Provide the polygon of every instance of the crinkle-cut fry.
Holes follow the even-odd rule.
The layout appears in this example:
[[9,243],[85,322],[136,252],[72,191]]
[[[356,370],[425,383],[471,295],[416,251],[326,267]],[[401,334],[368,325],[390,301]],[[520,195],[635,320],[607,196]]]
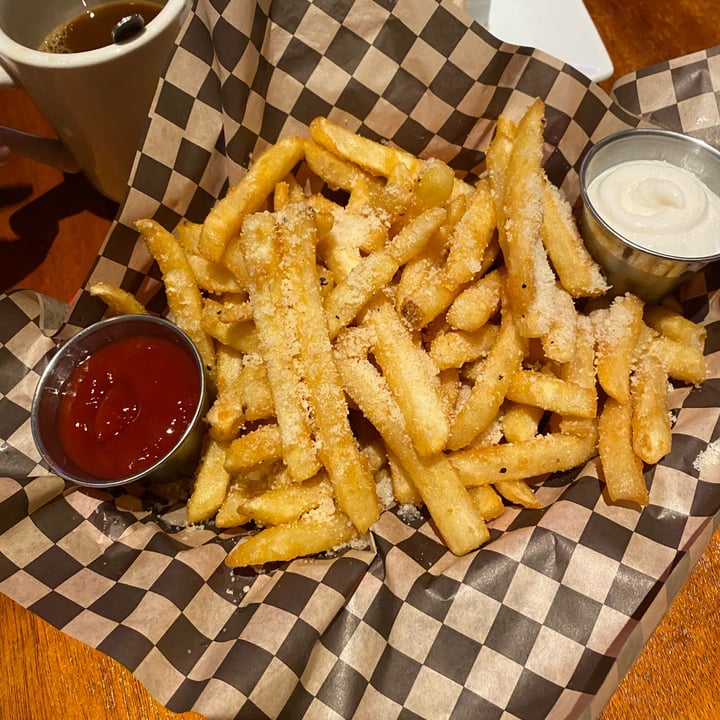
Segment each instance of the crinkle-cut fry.
[[374,175],[388,177],[396,164],[402,163],[414,177],[418,175],[421,167],[422,161],[410,153],[394,147],[380,143],[359,135],[323,117],[319,117],[312,120],[309,128],[312,139],[317,143],[344,159],[356,163],[361,167]]
[[672,450],[672,433],[668,402],[668,375],[661,358],[654,350],[654,344],[651,340],[649,346],[645,352],[640,353],[635,362],[630,387],[630,400],[632,407],[632,442],[635,453],[646,463],[655,464]]
[[644,314],[645,323],[663,336],[694,348],[703,353],[707,336],[707,329],[703,326],[688,319],[679,313],[664,305],[645,305]]
[[282,459],[282,442],[280,429],[276,423],[270,422],[247,432],[237,437],[230,442],[227,449],[224,468],[231,475],[249,471],[264,463],[271,463]]
[[110,310],[119,315],[138,314],[148,314],[145,306],[130,293],[118,287],[103,281],[99,281],[92,284],[89,289],[91,295],[99,298],[107,305]]
[[654,340],[657,353],[662,358],[669,377],[679,381],[694,385],[701,385],[706,378],[708,373],[706,362],[703,352],[692,345],[661,335]]
[[438,333],[431,341],[429,351],[430,356],[439,369],[458,368],[468,362],[473,362],[481,358],[485,357],[496,341],[499,329],[498,325],[488,323],[484,326],[474,331],[449,330]]
[[226,564],[231,567],[258,566],[271,562],[289,561],[298,558],[334,550],[350,543],[358,534],[350,520],[339,511],[327,516],[321,517],[314,510],[292,523],[265,528],[255,535],[249,536],[233,548],[226,558]]
[[230,187],[225,196],[217,202],[207,215],[203,224],[200,239],[200,251],[209,260],[220,261],[228,243],[240,230],[244,218],[249,214],[261,209],[273,191],[278,182],[282,181],[304,157],[305,147],[305,139],[292,136],[279,140],[276,144],[269,147],[250,165],[247,172],[238,183]]
[[634,354],[643,328],[643,301],[630,293],[615,298],[609,308],[593,311],[592,316],[596,341],[596,356],[597,378],[600,385],[605,392],[622,404],[627,404],[630,396],[630,376]]
[[285,279],[283,287],[289,296],[287,300],[288,308],[297,315],[299,351],[316,433],[318,454],[332,482],[340,509],[346,514],[360,533],[364,533],[378,519],[381,509],[373,477],[366,460],[360,451],[349,422],[348,407],[341,379],[335,363],[316,272],[316,241],[313,212],[302,205],[290,205],[282,216],[279,225],[279,238],[283,251],[281,265]]
[[426,326],[446,309],[453,301],[466,284],[482,271],[485,252],[494,236],[496,226],[494,208],[488,181],[480,180],[468,204],[466,211],[455,226],[449,241],[447,258],[442,265],[432,267],[425,283],[418,286],[413,294],[403,299],[399,309],[403,316],[412,321],[413,327],[419,329]]
[[599,266],[592,257],[586,247],[572,215],[572,210],[566,199],[561,195],[560,190],[545,177],[543,187],[543,213],[542,234],[543,242],[549,257],[562,285],[572,297],[589,297],[601,295],[610,288],[601,271]]
[[398,315],[391,303],[384,297],[378,296],[364,313],[363,324],[372,330],[372,353],[383,374],[404,417],[406,429],[419,455],[428,456],[440,453],[445,446],[449,435],[449,422],[442,399],[437,367],[426,352],[415,340]]
[[241,234],[231,242],[225,262],[233,263],[236,252],[242,252],[248,274],[249,289],[261,353],[264,361],[278,423],[282,438],[284,460],[292,476],[300,482],[315,475],[320,468],[313,436],[307,397],[307,388],[303,380],[296,313],[292,312],[284,289],[285,281],[282,269],[282,250],[274,215],[267,213],[257,213],[246,216]]
[[493,484],[507,480],[525,480],[549,473],[568,471],[583,464],[596,455],[598,439],[597,431],[593,425],[592,430],[586,437],[556,433],[540,435],[521,441],[467,448],[450,454],[449,458],[466,486]]
[[483,518],[488,522],[499,517],[505,512],[505,506],[501,497],[491,485],[483,485],[469,488],[468,492],[474,504]]
[[597,396],[595,388],[588,388],[566,381],[548,373],[523,368],[514,374],[507,389],[506,398],[518,403],[537,406],[558,414],[587,418],[595,418],[597,410]]
[[340,330],[350,324],[368,301],[391,280],[399,268],[425,244],[445,219],[446,214],[443,209],[436,208],[425,211],[407,225],[382,248],[364,257],[353,269],[347,277],[339,282],[326,298],[325,305],[328,321],[330,337],[334,338]]
[[470,332],[480,329],[490,321],[498,311],[500,306],[501,274],[498,270],[493,270],[475,281],[470,285],[460,292],[448,309],[446,315],[446,319],[449,325],[456,329]]
[[523,480],[516,480],[514,481],[502,481],[495,483],[494,487],[505,499],[514,504],[533,509],[539,509],[541,505],[533,489]]
[[504,400],[513,375],[519,370],[526,350],[526,344],[519,333],[512,314],[508,309],[504,309],[497,339],[485,359],[478,361],[476,366],[477,372],[469,397],[458,410],[451,424],[451,432],[447,447],[452,450],[457,450],[470,444],[472,440],[488,428],[496,417]]
[[181,245],[175,237],[154,220],[142,218],[135,223],[145,242],[150,253],[158,264],[163,278],[168,306],[178,326],[186,332],[197,348],[210,378],[214,382],[215,368],[215,347],[211,338],[202,326],[202,296]]
[[317,508],[325,501],[332,498],[332,487],[325,473],[320,472],[316,477],[300,483],[296,483],[270,488],[266,492],[260,493],[240,502],[238,511],[260,526],[268,526],[281,525],[294,522],[306,513]]
[[635,502],[643,506],[649,502],[649,496],[643,472],[643,460],[634,453],[632,442],[632,407],[630,403],[623,404],[608,396],[605,402],[598,421],[599,453],[604,478],[609,496],[613,502],[622,501]]
[[456,555],[462,555],[484,544],[489,538],[489,531],[456,472],[444,454],[423,458],[418,455],[407,433],[403,416],[385,380],[367,358],[369,341],[363,329],[352,328],[343,332],[336,344],[336,355],[347,392],[363,413],[377,429],[417,490],[434,521],[447,547]]
[[225,499],[230,481],[230,477],[224,468],[225,459],[227,451],[227,443],[215,441],[211,437],[207,442],[195,475],[193,489],[186,508],[188,523],[199,523],[209,519],[215,515]]

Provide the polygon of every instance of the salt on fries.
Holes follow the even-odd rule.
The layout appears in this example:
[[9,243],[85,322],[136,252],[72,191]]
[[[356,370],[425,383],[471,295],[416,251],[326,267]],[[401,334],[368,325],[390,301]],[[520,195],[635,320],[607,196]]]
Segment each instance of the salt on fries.
[[[576,468],[596,457],[611,500],[648,503],[643,464],[656,462],[670,450],[669,379],[695,384],[703,382],[705,331],[669,305],[646,306],[633,295],[613,297],[578,233],[570,208],[542,168],[544,105],[537,99],[517,122],[502,116],[487,155],[487,174],[474,184],[456,177],[447,165],[371,141],[320,117],[311,123],[309,138],[289,137],[267,150],[199,225],[183,220],[171,234],[150,219],[136,223],[162,273],[170,312],[198,345],[217,395],[207,417],[207,440],[186,511],[190,524],[212,520],[223,529],[253,523],[258,532],[245,534],[226,559],[230,566],[257,565],[325,552],[359,541],[392,502],[425,505],[445,545],[456,555],[471,551],[490,539],[486,522],[501,515],[507,503],[540,507],[533,485],[551,473]],[[100,284],[91,289],[117,312],[145,311],[126,292]]]

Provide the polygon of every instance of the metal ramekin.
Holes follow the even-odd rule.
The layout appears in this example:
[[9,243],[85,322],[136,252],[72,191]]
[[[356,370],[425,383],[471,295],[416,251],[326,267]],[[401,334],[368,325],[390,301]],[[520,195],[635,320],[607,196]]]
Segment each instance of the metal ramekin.
[[[198,460],[205,431],[204,418],[208,405],[208,393],[202,360],[195,346],[187,335],[169,320],[149,315],[125,315],[100,321],[81,331],[62,346],[49,362],[41,376],[33,397],[31,412],[31,430],[37,448],[52,472],[64,479],[79,485],[100,488],[114,487],[141,480],[151,482],[180,479],[192,472]],[[148,468],[130,476],[111,480],[90,475],[69,458],[59,439],[57,428],[57,416],[65,385],[75,367],[94,351],[115,340],[138,335],[148,335],[169,340],[180,346],[192,358],[200,379],[200,395],[195,412],[187,428],[171,451]]]
[[720,152],[701,140],[676,132],[660,129],[637,128],[621,131],[608,136],[594,145],[583,159],[580,170],[580,186],[583,204],[581,216],[582,233],[589,251],[602,267],[614,294],[633,293],[648,302],[660,300],[684,282],[693,274],[708,264],[720,258],[720,253],[698,257],[677,256],[645,249],[619,233],[608,224],[593,206],[587,194],[587,189],[591,182],[606,169],[629,160],[662,160],[692,173],[707,185],[713,192],[720,195]]

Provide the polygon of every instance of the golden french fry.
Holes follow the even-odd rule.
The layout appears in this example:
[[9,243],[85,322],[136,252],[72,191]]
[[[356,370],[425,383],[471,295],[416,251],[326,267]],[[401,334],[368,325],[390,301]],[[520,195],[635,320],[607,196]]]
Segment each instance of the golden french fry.
[[269,527],[243,540],[230,551],[225,563],[232,567],[252,566],[261,565],[271,562],[288,561],[296,558],[333,550],[348,543],[357,536],[357,532],[348,518],[338,511],[325,517],[309,512],[293,523]]
[[602,295],[610,288],[598,265],[588,251],[573,218],[571,207],[557,188],[545,176],[543,187],[543,215],[542,234],[543,242],[553,266],[564,288],[574,297],[585,297]]
[[574,327],[576,315],[572,298],[556,281],[543,246],[541,236],[543,212],[543,172],[541,166],[543,145],[544,105],[540,100],[532,103],[518,125],[509,155],[502,193],[504,204],[502,217],[504,223],[498,226],[498,237],[507,270],[507,292],[521,335],[528,338],[541,338],[547,357],[565,363],[571,359],[574,351]]
[[224,198],[218,201],[208,214],[202,226],[199,249],[206,258],[217,262],[221,259],[228,243],[239,231],[245,216],[261,208],[278,183],[283,180],[304,156],[305,142],[302,138],[288,137],[266,149],[250,167],[240,182],[230,188]]
[[395,455],[391,450],[386,449],[388,463],[390,470],[394,499],[400,504],[420,506],[422,503],[422,498],[413,484],[407,472]]
[[629,501],[644,505],[648,504],[649,496],[643,472],[643,462],[634,452],[632,442],[632,408],[630,404],[622,404],[610,396],[605,402],[598,421],[598,445],[602,469],[608,493],[612,501]]
[[555,433],[540,435],[522,441],[468,448],[449,454],[450,461],[460,474],[462,480],[467,487],[506,481],[524,480],[549,473],[566,471],[582,465],[597,454],[597,432],[593,431],[585,437]]
[[447,447],[452,450],[457,450],[470,444],[472,440],[486,430],[497,416],[513,376],[520,368],[525,350],[525,344],[520,336],[512,314],[505,308],[502,318],[497,340],[484,360],[478,361],[476,377],[469,396],[457,412],[451,424],[451,432]]
[[[278,425],[281,431],[284,459],[292,476],[299,481],[313,477],[320,469],[307,404],[307,389],[303,381],[298,348],[298,332],[283,285],[284,281],[281,270],[282,250],[274,217],[267,213],[247,215],[242,231],[237,240],[245,259],[250,295],[258,338],[272,394]],[[234,256],[234,250],[230,250],[228,260]]]
[[631,383],[630,400],[632,407],[632,445],[635,453],[646,463],[655,464],[670,451],[672,443],[671,424],[668,403],[668,376],[662,360],[653,350],[652,340],[649,348],[639,356],[635,364]]
[[453,368],[458,368],[466,363],[475,361],[486,356],[496,341],[499,329],[498,325],[488,324],[474,331],[441,331],[431,340],[429,352],[430,356],[437,366],[442,369]]
[[227,447],[224,469],[232,475],[251,470],[264,463],[270,463],[283,458],[283,449],[280,429],[276,423],[267,423],[236,437]]
[[607,310],[601,309],[593,312],[592,317],[595,328],[597,361],[597,377],[600,384],[607,394],[622,404],[627,404],[630,396],[630,375],[635,349],[638,343],[643,325],[643,302],[633,294],[616,297]]
[[693,345],[675,340],[662,335],[655,339],[654,343],[657,353],[662,359],[669,376],[674,379],[693,385],[701,385],[707,377],[707,367],[703,352]]
[[506,509],[501,496],[489,485],[473,487],[468,489],[469,494],[480,515],[487,521],[495,519],[501,516]]
[[215,520],[216,527],[221,529],[240,527],[250,522],[250,518],[240,511],[240,505],[256,495],[267,491],[272,480],[271,470],[264,469],[231,478],[226,497],[218,511]]
[[489,532],[455,470],[443,453],[426,459],[418,455],[407,433],[403,416],[383,378],[365,356],[370,345],[361,331],[344,331],[336,346],[336,357],[347,391],[364,414],[377,429],[402,466],[430,512],[446,545],[454,554],[461,555],[478,547],[488,540]]
[[377,298],[365,314],[363,324],[372,331],[372,352],[392,392],[405,420],[405,425],[417,452],[422,456],[434,455],[442,451],[447,442],[449,431],[449,421],[442,401],[438,370],[424,349],[416,344],[389,301]]
[[545,413],[545,409],[538,406],[507,402],[503,409],[502,416],[502,424],[503,434],[508,442],[514,442],[528,440],[534,437],[538,434],[538,429],[541,421]]
[[227,444],[210,439],[207,444],[195,475],[193,489],[187,504],[187,522],[191,524],[202,522],[209,519],[215,515],[225,499],[230,478],[229,474],[224,470],[224,466],[227,449]]
[[374,479],[353,435],[348,418],[348,409],[340,377],[335,364],[315,268],[315,231],[312,212],[299,204],[288,207],[279,226],[279,239],[284,251],[281,266],[284,272],[284,285],[291,298],[289,310],[297,314],[298,340],[303,375],[308,389],[308,400],[314,420],[319,456],[330,477],[340,507],[360,533],[365,533],[380,515],[380,505],[375,490]]
[[447,320],[451,327],[470,332],[480,329],[490,321],[500,308],[500,294],[502,283],[500,271],[496,270],[483,276],[465,289],[457,296],[447,311]]
[[103,281],[99,281],[92,284],[89,289],[91,295],[98,297],[114,312],[121,315],[134,314],[147,314],[146,308],[130,293],[120,288]]
[[301,483],[295,483],[273,488],[241,501],[239,505],[239,512],[260,526],[281,525],[297,521],[303,515],[319,507],[325,501],[332,501],[332,487],[327,477],[323,472],[317,476]]
[[244,282],[220,263],[212,261],[199,254],[186,252],[186,256],[189,264],[199,288],[207,292],[215,294],[230,293],[241,293],[245,288]]
[[403,264],[426,243],[445,218],[445,210],[435,208],[424,212],[402,229],[385,247],[366,256],[355,266],[344,281],[340,281],[326,299],[325,308],[328,319],[330,337],[334,338],[341,329],[351,323],[366,303],[393,278],[399,267]]
[[577,384],[565,381],[553,375],[533,370],[518,370],[512,377],[506,392],[506,397],[514,402],[529,405],[534,405],[564,415],[586,418],[594,418],[596,414],[597,399],[595,389],[583,387]]
[[512,503],[518,505],[529,508],[538,509],[541,505],[535,494],[534,490],[523,480],[516,480],[514,481],[502,481],[494,483],[494,487],[500,495]]
[[415,177],[419,174],[422,162],[411,154],[397,148],[382,144],[356,134],[322,117],[318,117],[312,120],[309,127],[312,139],[320,145],[330,150],[343,159],[351,160],[370,173],[377,176],[389,177],[396,164],[400,163]]
[[215,370],[215,348],[212,340],[202,327],[202,297],[194,276],[183,250],[176,238],[155,221],[142,219],[135,223],[151,254],[157,262],[163,277],[168,305],[178,326],[186,332],[196,346],[209,375],[213,379]]
[[647,325],[666,337],[703,352],[707,336],[707,329],[703,326],[693,322],[665,305],[646,305],[644,311],[644,320]]
[[464,286],[468,283],[481,271],[484,254],[494,236],[496,224],[493,204],[489,183],[485,180],[480,180],[464,214],[455,227],[449,241],[448,254],[444,263],[431,269],[425,282],[418,286],[409,297],[404,297],[399,309],[402,315],[417,329],[425,327],[450,305]]

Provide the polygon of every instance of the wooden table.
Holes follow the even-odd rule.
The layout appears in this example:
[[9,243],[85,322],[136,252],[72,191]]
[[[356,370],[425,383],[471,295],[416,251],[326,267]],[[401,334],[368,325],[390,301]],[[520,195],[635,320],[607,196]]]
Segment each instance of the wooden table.
[[[106,656],[66,636],[0,594],[0,663],[5,676],[0,685],[0,717],[21,720],[80,720],[110,718],[114,720],[168,720],[172,718],[200,718],[195,712],[176,716],[157,704],[127,670]],[[68,301],[85,278],[117,208],[94,191],[81,177],[68,176],[15,156],[0,171],[0,291],[24,286]],[[720,702],[716,679],[720,674],[720,589],[716,580],[720,575],[720,535],[718,531],[682,591],[602,715],[600,720],[630,720],[720,717]],[[586,5],[598,27],[615,66],[614,78],[602,84],[609,90],[612,81],[630,71],[705,48],[720,45],[720,26],[716,0],[586,0]],[[37,132],[50,132],[22,91],[0,91],[0,123]]]

